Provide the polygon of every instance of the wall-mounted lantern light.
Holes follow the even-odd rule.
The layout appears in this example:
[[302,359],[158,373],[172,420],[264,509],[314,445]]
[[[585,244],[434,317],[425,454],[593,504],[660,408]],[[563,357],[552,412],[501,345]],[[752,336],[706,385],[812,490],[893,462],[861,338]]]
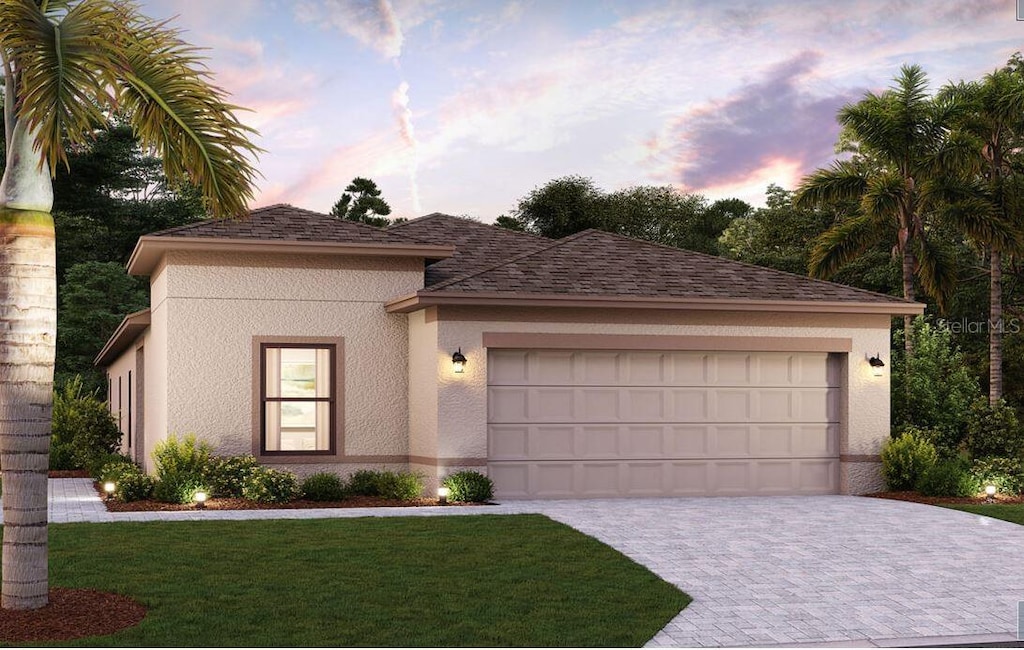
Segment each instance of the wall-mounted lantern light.
[[439,487],[437,491],[438,497],[438,501],[439,505],[446,505],[447,503],[450,492],[450,489],[446,487]]
[[883,376],[884,371],[883,370],[885,364],[880,357],[880,354],[876,354],[876,356],[870,357],[868,360],[869,365],[871,366],[872,370],[874,376],[879,377]]
[[452,359],[453,367],[455,373],[463,373],[467,359],[461,352],[461,346],[457,352],[452,355]]
[[205,509],[205,504],[208,498],[208,494],[204,491],[199,491],[194,494],[194,498],[195,504],[196,509]]
[[105,482],[103,487],[106,497],[107,502],[112,499],[116,490],[116,486],[114,482]]

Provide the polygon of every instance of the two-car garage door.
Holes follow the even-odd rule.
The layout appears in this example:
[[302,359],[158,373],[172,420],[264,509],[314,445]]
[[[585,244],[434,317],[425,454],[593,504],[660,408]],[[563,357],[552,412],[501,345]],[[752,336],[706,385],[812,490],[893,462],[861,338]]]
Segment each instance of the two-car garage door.
[[824,494],[837,492],[839,469],[839,357],[822,352],[744,352],[491,349],[488,356],[488,468],[499,498],[548,498],[786,494]]

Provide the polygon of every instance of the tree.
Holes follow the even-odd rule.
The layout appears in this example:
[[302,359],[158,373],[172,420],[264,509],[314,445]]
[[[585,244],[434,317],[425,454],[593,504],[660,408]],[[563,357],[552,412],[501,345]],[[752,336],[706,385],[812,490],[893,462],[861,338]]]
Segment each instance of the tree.
[[540,188],[536,188],[518,202],[510,217],[523,225],[526,231],[554,239],[561,238],[591,228],[604,229],[605,193],[595,185],[592,179],[579,176],[567,176],[550,181]]
[[332,208],[330,214],[339,218],[360,222],[379,227],[385,227],[391,224],[390,220],[385,217],[391,213],[390,205],[381,198],[381,192],[374,181],[361,177],[357,177],[345,188],[345,192]]
[[[910,301],[916,299],[915,276],[919,278],[925,291],[936,297],[941,306],[955,285],[954,273],[942,251],[929,244],[925,221],[936,200],[934,182],[949,117],[949,105],[933,101],[927,94],[927,78],[920,66],[903,66],[892,88],[880,94],[868,93],[860,102],[843,106],[837,118],[842,126],[841,144],[855,155],[853,159],[834,162],[830,168],[817,170],[802,180],[796,195],[797,207],[827,206],[847,203],[852,209],[842,214],[840,222],[817,238],[810,255],[809,268],[812,277],[827,278],[885,237],[895,235],[895,251],[901,260],[903,297]],[[912,318],[905,315],[904,326],[909,332]],[[908,352],[913,344],[913,337],[905,337]]]
[[84,144],[116,106],[147,150],[155,150],[163,159],[163,172],[171,183],[195,182],[214,217],[241,216],[252,194],[255,171],[248,157],[259,150],[247,140],[253,131],[237,120],[222,91],[211,85],[195,49],[180,40],[176,31],[141,15],[129,0],[6,0],[0,4],[0,46],[5,84],[4,119],[7,164],[0,182],[0,265],[7,270],[0,278],[0,356],[0,461],[4,489],[3,510],[2,608],[32,610],[48,603],[47,556],[47,464],[51,424],[56,304],[52,178],[59,164],[68,165],[68,147]]

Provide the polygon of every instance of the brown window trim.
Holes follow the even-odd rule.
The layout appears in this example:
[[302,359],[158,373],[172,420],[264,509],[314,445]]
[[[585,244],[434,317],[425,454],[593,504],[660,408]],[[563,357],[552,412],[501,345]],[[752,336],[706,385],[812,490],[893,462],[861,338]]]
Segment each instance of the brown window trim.
[[[344,387],[344,338],[338,337],[254,336],[252,340],[253,381],[252,388],[252,447],[254,456],[267,463],[321,462],[340,459],[344,453]],[[330,449],[317,451],[268,451],[264,449],[265,437],[265,387],[264,383],[265,363],[264,350],[269,347],[300,348],[327,348],[331,350],[332,376],[331,396],[326,399],[334,403],[330,413],[331,426]]]

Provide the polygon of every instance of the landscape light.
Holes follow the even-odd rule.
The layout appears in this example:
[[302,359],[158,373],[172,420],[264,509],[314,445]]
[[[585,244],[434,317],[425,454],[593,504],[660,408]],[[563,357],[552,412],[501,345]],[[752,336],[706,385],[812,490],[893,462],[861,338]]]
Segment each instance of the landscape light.
[[437,491],[439,505],[446,505],[450,493],[450,489],[446,487],[439,487]]
[[993,502],[997,489],[995,485],[990,484],[985,486],[986,500],[988,502]]
[[208,496],[206,492],[202,491],[199,491],[194,494],[194,500],[196,504],[196,509],[204,509]]
[[104,483],[103,488],[106,495],[106,500],[108,501],[112,499],[115,491],[116,491],[116,486],[114,482],[108,482],[110,481]]

